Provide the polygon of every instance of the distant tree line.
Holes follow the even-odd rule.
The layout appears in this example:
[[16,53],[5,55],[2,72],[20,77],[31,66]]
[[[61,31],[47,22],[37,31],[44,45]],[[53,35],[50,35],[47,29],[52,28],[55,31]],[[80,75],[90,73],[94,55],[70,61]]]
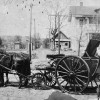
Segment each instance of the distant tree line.
[[[17,35],[15,36],[13,37],[15,38],[6,38],[8,39],[2,38],[0,36],[0,48],[3,47],[1,48],[6,47],[7,49],[9,44],[13,45],[14,43],[19,42],[20,44],[20,49],[25,49],[27,46],[28,45],[27,42],[29,42],[29,38],[28,37],[28,41],[26,40],[23,41],[22,36]],[[50,48],[50,42],[49,38],[46,38],[42,40],[40,38],[36,38],[32,37],[32,44],[35,50],[36,49],[37,49],[41,47],[42,44],[43,48]],[[12,49],[14,49],[14,47],[9,48]]]
[[[2,39],[0,36],[0,47],[4,48],[3,47],[9,48],[9,44],[10,45],[10,49],[14,49],[14,43],[18,43],[16,42],[20,43],[20,49],[24,49],[27,48],[29,41],[29,37],[26,38],[26,40],[22,38],[24,37],[17,35],[12,38],[10,37],[7,37],[7,39],[2,37]],[[32,37],[32,42],[31,40],[33,47],[34,45],[35,50],[36,49],[40,47],[42,43],[41,44],[41,39],[40,38],[36,38]]]
[[50,43],[48,42],[50,42],[49,38],[45,38],[43,41],[43,47],[46,48],[50,48]]

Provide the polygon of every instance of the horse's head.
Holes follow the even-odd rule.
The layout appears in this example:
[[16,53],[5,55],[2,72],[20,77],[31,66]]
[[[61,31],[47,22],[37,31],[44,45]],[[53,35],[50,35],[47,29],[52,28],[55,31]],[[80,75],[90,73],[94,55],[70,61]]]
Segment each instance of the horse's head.
[[25,75],[29,75],[30,73],[30,61],[27,57],[23,57],[23,56],[16,53],[17,54],[13,55],[12,59],[13,57],[13,69],[17,71],[19,73],[21,73]]
[[1,64],[7,67],[9,66],[10,62],[10,57],[5,55],[3,55],[0,62],[1,62]]

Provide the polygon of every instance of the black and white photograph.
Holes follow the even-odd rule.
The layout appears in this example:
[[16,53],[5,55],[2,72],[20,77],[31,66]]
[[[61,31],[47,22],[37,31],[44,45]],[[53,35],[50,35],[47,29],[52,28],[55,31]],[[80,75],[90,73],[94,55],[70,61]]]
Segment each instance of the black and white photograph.
[[100,0],[0,0],[0,100],[100,100]]

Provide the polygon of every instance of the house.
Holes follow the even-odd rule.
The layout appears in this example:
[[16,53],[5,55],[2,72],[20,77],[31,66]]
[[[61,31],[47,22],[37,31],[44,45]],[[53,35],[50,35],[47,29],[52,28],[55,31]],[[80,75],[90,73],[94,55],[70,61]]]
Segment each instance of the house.
[[16,50],[21,48],[21,42],[18,41],[14,43],[14,49],[16,49]]
[[88,26],[86,25],[90,26],[88,28],[91,26],[92,27],[96,27],[94,28],[98,27],[99,29],[98,30],[100,31],[100,27],[96,25],[99,25],[100,23],[100,18],[99,20],[100,14],[98,13],[97,12],[97,7],[93,7],[83,6],[83,4],[84,3],[80,2],[80,6],[70,6],[69,16],[70,14],[69,18],[70,16],[69,20],[70,19],[69,21],[71,21],[69,22],[74,21],[76,26],[81,26],[79,25],[83,24],[83,26]]
[[[67,37],[64,33],[60,31],[60,46],[61,50],[65,50],[70,48],[71,46],[71,42],[70,38]],[[58,49],[59,39],[58,32],[57,34],[56,32],[55,37],[53,37],[52,36],[51,43],[51,49],[53,49],[54,47],[54,38],[55,38],[55,49]]]
[[69,12],[69,16],[68,21],[69,25],[67,29],[67,33],[69,34],[72,39],[72,49],[77,50],[78,48],[78,44],[80,37],[81,35],[82,37],[85,48],[89,40],[89,37],[90,33],[100,33],[100,13],[95,10],[100,8],[100,7],[84,6],[82,1],[81,3],[80,1],[80,5],[78,6],[70,6]]

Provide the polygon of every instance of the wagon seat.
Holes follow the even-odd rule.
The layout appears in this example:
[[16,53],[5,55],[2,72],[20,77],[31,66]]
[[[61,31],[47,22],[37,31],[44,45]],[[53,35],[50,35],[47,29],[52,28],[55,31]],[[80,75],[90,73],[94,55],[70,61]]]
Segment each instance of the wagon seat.
[[52,66],[50,67],[54,67],[55,68],[59,61],[64,57],[65,57],[65,54],[48,54],[46,57],[49,59],[51,59],[49,60],[53,62],[49,64]]

